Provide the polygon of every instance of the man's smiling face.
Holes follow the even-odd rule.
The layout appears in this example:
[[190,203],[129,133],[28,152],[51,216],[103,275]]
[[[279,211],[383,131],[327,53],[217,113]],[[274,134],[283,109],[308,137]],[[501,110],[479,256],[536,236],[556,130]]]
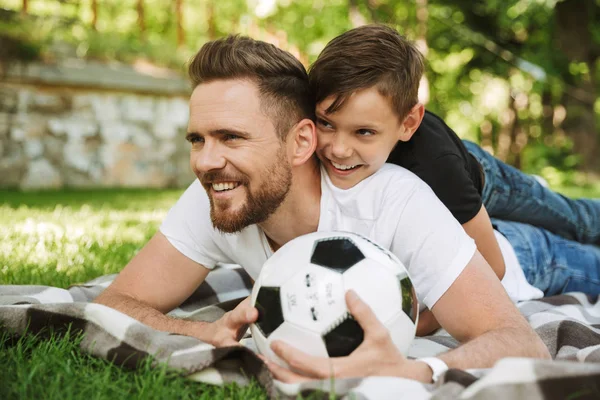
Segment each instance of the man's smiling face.
[[223,232],[236,232],[249,225],[263,222],[277,209],[289,191],[292,176],[290,162],[288,158],[285,143],[279,138],[272,120],[261,109],[261,98],[256,84],[248,80],[218,80],[201,84],[195,88],[190,99],[190,114],[187,139],[192,145],[190,156],[191,168],[202,184],[209,196],[211,207],[211,219],[214,227]]

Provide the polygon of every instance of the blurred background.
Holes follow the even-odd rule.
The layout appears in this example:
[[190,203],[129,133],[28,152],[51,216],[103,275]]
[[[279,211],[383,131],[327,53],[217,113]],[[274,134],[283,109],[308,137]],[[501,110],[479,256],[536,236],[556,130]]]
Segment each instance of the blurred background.
[[527,172],[541,175],[555,188],[574,195],[600,196],[600,102],[598,98],[600,70],[600,0],[247,0],[0,0],[0,187],[34,190],[40,189],[125,187],[162,188],[186,186],[193,178],[188,166],[188,146],[183,137],[187,122],[187,101],[190,91],[185,75],[185,63],[205,41],[236,32],[273,43],[293,53],[308,67],[329,40],[348,29],[373,21],[390,24],[416,43],[427,58],[427,68],[420,95],[427,108],[443,117],[461,137],[474,140],[499,158]]

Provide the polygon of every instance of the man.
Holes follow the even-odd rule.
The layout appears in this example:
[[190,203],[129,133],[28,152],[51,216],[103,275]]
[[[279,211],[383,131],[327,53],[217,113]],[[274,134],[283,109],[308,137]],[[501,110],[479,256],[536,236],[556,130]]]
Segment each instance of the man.
[[[190,116],[187,138],[192,145],[190,164],[198,179],[192,184],[169,213],[159,231],[96,301],[119,310],[156,329],[189,335],[219,346],[236,345],[241,328],[257,319],[257,311],[244,302],[215,323],[202,323],[172,319],[163,314],[183,302],[198,286],[218,262],[240,263],[252,278],[256,278],[264,261],[278,248],[298,236],[319,230],[352,230],[369,236],[392,250],[409,269],[418,295],[448,332],[465,345],[443,355],[434,364],[458,368],[490,367],[497,359],[508,356],[549,357],[548,351],[509,299],[495,275],[458,223],[424,183],[411,173],[399,167],[388,166],[365,181],[366,191],[339,203],[334,196],[334,190],[313,154],[316,146],[314,107],[305,69],[292,55],[266,43],[242,37],[230,37],[206,43],[188,68],[194,87],[190,102]],[[434,378],[432,362],[401,359],[398,375],[429,382]],[[378,206],[392,200],[396,207],[380,207],[378,215],[365,213],[365,199]],[[376,347],[384,341],[371,343]]]

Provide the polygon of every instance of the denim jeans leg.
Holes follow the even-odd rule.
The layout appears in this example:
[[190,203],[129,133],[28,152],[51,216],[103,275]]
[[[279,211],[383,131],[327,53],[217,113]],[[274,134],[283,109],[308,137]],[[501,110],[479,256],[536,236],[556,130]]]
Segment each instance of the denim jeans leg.
[[533,177],[522,172],[502,162],[491,155],[472,142],[463,141],[469,152],[476,158],[483,168],[485,179],[485,183],[482,194],[483,202],[489,215],[494,218],[525,223],[543,228],[562,237],[584,243],[600,245],[600,200],[588,199],[570,199],[543,186]]
[[600,248],[593,245],[583,244],[569,240],[540,228],[522,223],[492,219],[492,223],[496,229],[506,237],[513,247],[528,282],[533,286],[543,291],[546,296],[575,291],[582,292],[591,295],[600,295]]

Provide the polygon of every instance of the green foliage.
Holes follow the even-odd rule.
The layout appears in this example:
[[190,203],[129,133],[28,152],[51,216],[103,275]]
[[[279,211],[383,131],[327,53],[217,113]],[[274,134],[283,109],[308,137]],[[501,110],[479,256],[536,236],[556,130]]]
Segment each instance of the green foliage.
[[[483,141],[497,150],[501,141],[512,141],[511,153],[503,156],[509,162],[519,163],[524,148],[549,146],[566,134],[573,142],[575,151],[582,151],[573,122],[578,107],[595,116],[597,125],[583,127],[600,149],[600,109],[597,92],[600,79],[600,4],[598,0],[426,0],[424,9],[419,12],[417,3],[394,0],[268,0],[181,0],[182,10],[180,22],[175,11],[175,1],[149,0],[98,0],[96,31],[92,27],[92,1],[30,0],[27,20],[0,25],[0,32],[14,32],[26,54],[40,54],[49,58],[61,55],[130,62],[140,58],[178,69],[208,40],[231,33],[241,33],[272,42],[293,52],[307,65],[315,59],[326,43],[358,22],[381,22],[390,24],[411,39],[425,39],[428,46],[427,69],[430,91],[429,109],[443,116],[460,136]],[[590,163],[590,159],[557,156],[554,150],[528,152],[540,157],[548,155],[560,171],[577,160],[576,168]],[[513,110],[517,115],[518,128],[526,135],[519,138],[505,136],[512,129],[503,125]],[[587,19],[571,27],[561,19],[562,13],[583,10],[577,17]],[[552,122],[552,110],[563,106],[569,111],[563,126]],[[545,161],[522,162],[529,172],[540,172]],[[6,0],[6,7],[14,13],[19,13],[22,1]],[[178,46],[178,21],[184,29],[183,46]],[[143,24],[138,12],[138,4],[143,4]],[[588,99],[581,100],[581,93],[586,91]],[[599,162],[595,171],[600,172]]]

